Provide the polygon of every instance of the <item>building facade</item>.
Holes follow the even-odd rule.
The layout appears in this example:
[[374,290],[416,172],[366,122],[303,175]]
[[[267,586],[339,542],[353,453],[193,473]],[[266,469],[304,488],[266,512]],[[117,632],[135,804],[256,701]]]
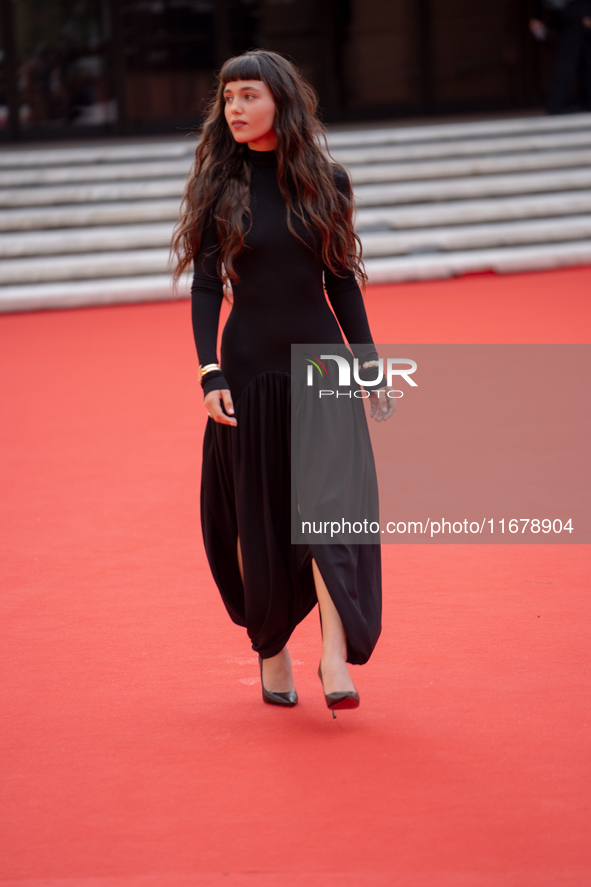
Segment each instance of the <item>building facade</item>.
[[18,139],[184,131],[199,122],[218,69],[227,57],[257,46],[277,50],[294,59],[319,92],[324,120],[328,122],[529,108],[541,105],[548,64],[548,48],[537,46],[528,31],[529,0],[0,0],[0,140],[13,141]]

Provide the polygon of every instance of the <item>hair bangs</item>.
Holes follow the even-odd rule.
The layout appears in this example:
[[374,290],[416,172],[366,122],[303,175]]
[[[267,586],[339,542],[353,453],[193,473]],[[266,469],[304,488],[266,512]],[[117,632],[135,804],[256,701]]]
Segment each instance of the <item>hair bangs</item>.
[[244,54],[240,56],[228,59],[222,67],[219,77],[221,83],[225,85],[229,82],[241,80],[258,80],[263,81],[262,68],[260,61],[255,55]]

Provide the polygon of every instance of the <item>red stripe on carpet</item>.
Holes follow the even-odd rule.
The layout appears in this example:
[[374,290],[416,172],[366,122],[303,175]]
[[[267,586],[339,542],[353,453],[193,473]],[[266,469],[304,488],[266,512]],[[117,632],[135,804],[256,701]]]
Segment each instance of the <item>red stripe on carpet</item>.
[[[584,546],[384,546],[386,628],[369,666],[354,670],[363,705],[331,720],[315,673],[319,652],[318,620],[314,614],[296,631],[291,646],[301,703],[291,712],[261,704],[256,662],[242,631],[229,622],[207,568],[200,538],[198,506],[200,448],[204,419],[186,302],[5,316],[0,319],[3,380],[1,463],[3,467],[2,724],[1,884],[23,887],[183,887],[187,885],[398,885],[402,887],[585,887],[591,880],[589,824],[589,555]],[[376,339],[395,342],[589,342],[591,268],[506,277],[484,276],[370,289],[366,298]]]

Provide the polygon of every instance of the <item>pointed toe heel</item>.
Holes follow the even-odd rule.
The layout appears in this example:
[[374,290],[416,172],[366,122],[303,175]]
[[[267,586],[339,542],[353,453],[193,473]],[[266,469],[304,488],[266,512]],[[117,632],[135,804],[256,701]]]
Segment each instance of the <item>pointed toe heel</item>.
[[333,718],[336,718],[336,710],[353,709],[358,707],[360,703],[359,693],[356,690],[352,691],[334,692],[327,695],[324,691],[324,687],[321,668],[321,662],[318,668],[318,675],[322,685],[325,699],[328,708],[332,710]]
[[259,664],[263,703],[264,702],[268,704],[277,705],[285,707],[294,707],[298,701],[297,691],[278,692],[270,691],[265,688],[263,681],[262,663],[263,661],[261,656],[259,654]]

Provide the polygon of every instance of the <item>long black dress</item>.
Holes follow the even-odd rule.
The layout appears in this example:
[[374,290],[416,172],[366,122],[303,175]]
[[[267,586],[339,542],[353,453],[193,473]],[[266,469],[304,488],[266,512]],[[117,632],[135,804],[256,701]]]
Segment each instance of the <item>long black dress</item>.
[[[252,225],[235,265],[240,282],[235,284],[233,308],[223,331],[221,354],[222,373],[206,377],[203,392],[229,387],[234,403],[237,428],[208,421],[204,439],[201,502],[202,530],[210,567],[232,621],[246,627],[254,650],[264,658],[278,654],[296,626],[317,604],[311,562],[314,557],[344,625],[348,643],[348,662],[363,664],[371,654],[381,631],[381,566],[379,545],[340,545],[290,544],[290,449],[291,343],[343,343],[339,323],[349,342],[373,344],[361,293],[353,274],[336,276],[325,269],[315,241],[300,224],[296,227],[305,244],[292,235],[287,226],[285,201],[278,185],[276,153],[246,150],[252,169],[250,201]],[[223,291],[216,269],[217,243],[213,225],[206,231],[196,258],[192,294],[192,318],[200,365],[217,363],[217,335]],[[348,193],[348,178],[335,168],[336,186]],[[236,539],[240,539],[245,583],[239,573]],[[323,290],[323,277],[334,315]]]

